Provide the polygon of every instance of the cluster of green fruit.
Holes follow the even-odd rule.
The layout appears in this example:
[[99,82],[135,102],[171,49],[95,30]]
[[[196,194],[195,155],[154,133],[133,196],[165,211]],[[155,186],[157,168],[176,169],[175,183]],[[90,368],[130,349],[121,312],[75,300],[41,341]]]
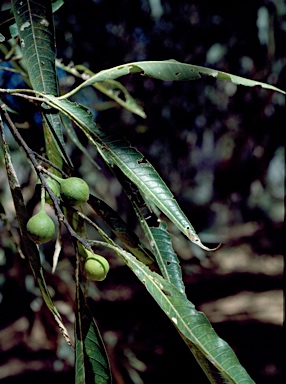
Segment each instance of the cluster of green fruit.
[[[47,183],[55,196],[71,206],[79,206],[87,201],[89,197],[89,187],[85,181],[76,177],[71,177],[63,179],[53,175],[53,179],[47,179]],[[29,219],[27,223],[27,233],[31,240],[38,244],[48,243],[54,236],[56,231],[54,222],[46,212],[45,207],[45,202],[52,203],[51,199],[48,193],[46,191],[41,199],[41,207],[40,211]],[[105,258],[90,251],[86,251],[86,257],[84,267],[85,270],[89,279],[100,281],[105,279],[109,269],[109,264]]]
[[[85,181],[76,177],[71,177],[63,179],[53,175],[53,179],[47,179],[47,183],[55,196],[62,199],[62,201],[71,205],[72,206],[77,206],[82,204],[88,200],[89,196],[89,187]],[[43,199],[41,198],[42,203],[40,212],[30,218],[27,224],[27,232],[30,238],[37,244],[42,244],[50,241],[55,236],[55,226],[53,221],[47,214],[45,210],[45,202],[51,203],[50,195],[46,192]]]

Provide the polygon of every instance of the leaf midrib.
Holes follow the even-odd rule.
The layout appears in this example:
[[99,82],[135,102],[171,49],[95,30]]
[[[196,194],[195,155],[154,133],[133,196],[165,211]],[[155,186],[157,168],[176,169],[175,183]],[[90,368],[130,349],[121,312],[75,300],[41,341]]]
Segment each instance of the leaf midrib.
[[31,27],[32,33],[32,38],[34,42],[34,48],[36,53],[37,63],[38,61],[38,66],[42,82],[43,88],[45,93],[47,93],[45,82],[43,79],[44,78],[40,60],[36,36],[35,35],[35,30],[33,21],[32,12],[30,5],[30,0],[28,0],[27,3],[28,8]]

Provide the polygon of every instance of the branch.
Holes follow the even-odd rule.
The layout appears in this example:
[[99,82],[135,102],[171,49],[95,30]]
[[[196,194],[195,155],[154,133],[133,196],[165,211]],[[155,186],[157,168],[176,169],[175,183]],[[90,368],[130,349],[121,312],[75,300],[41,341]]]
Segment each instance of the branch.
[[0,106],[0,113],[3,117],[3,121],[6,123],[19,146],[23,148],[27,156],[30,160],[37,174],[40,179],[42,184],[47,191],[50,196],[54,206],[59,222],[63,223],[72,237],[82,244],[87,249],[91,250],[89,242],[85,239],[79,236],[70,225],[66,219],[64,214],[60,206],[59,199],[56,197],[47,183],[43,174],[48,172],[37,162],[36,157],[34,153],[26,143],[15,126],[8,113],[6,110],[5,104],[1,103]]

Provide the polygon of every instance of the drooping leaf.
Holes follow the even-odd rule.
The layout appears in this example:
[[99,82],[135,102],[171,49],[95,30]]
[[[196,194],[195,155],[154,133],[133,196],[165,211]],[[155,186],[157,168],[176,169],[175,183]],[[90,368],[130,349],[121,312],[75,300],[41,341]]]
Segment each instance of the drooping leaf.
[[192,225],[177,203],[169,189],[154,168],[146,158],[121,137],[113,135],[108,135],[96,128],[91,116],[85,108],[77,104],[69,102],[68,100],[61,100],[51,95],[45,95],[48,104],[58,109],[68,117],[83,130],[91,142],[109,163],[110,165],[114,164],[139,188],[141,192],[171,220],[190,240],[205,250],[209,251],[212,250],[202,244]]
[[155,272],[151,272],[146,266],[127,252],[117,247],[113,247],[109,245],[109,247],[119,254],[143,284],[176,328],[187,344],[209,379],[212,383],[221,384],[254,384],[254,382],[240,363],[235,354],[228,344],[217,335],[206,317],[203,313],[196,310],[194,305],[173,285]]
[[[166,223],[157,217],[152,210],[150,210],[138,188],[117,168],[113,167],[116,176],[130,200],[139,221],[152,249],[157,263],[161,273],[165,279],[175,285],[182,294],[185,294],[185,288],[182,279],[182,273],[178,258],[173,249],[170,235],[168,232]],[[158,225],[158,220],[160,224]]]
[[69,345],[71,345],[71,341],[67,331],[62,321],[61,317],[54,304],[45,281],[42,268],[38,249],[36,245],[29,237],[27,233],[26,226],[29,218],[27,213],[25,204],[20,185],[13,165],[8,146],[5,139],[3,127],[1,125],[1,129],[3,148],[4,156],[8,180],[19,226],[21,236],[23,243],[23,250],[26,257],[28,258],[32,271],[40,289],[44,301],[56,320],[63,335]]
[[169,189],[157,172],[150,163],[141,153],[131,146],[128,142],[118,135],[113,134],[108,135],[101,131],[96,130],[100,143],[101,148],[116,166],[138,187],[142,194],[163,212],[189,239],[205,250],[211,250],[202,244],[192,225],[186,216],[182,211],[174,197]]
[[122,76],[134,73],[140,73],[146,76],[165,81],[182,81],[200,79],[201,75],[205,75],[224,80],[228,80],[238,85],[242,85],[250,87],[257,86],[270,90],[280,92],[285,94],[285,91],[269,84],[264,83],[223,72],[217,70],[189,64],[182,63],[175,60],[167,60],[163,61],[146,61],[129,63],[121,65],[105,70],[100,71],[88,79],[79,86],[73,90],[76,92],[85,87],[93,84],[99,82],[116,79]]
[[186,295],[178,290],[176,286],[159,275],[155,272],[150,271],[148,267],[138,260],[131,254],[123,249],[112,241],[107,239],[106,243],[99,241],[93,241],[94,244],[112,249],[116,253],[122,258],[127,265],[144,285],[148,291],[173,324],[206,374],[209,380],[213,384],[254,384],[254,382],[240,363],[235,354],[228,344],[218,336],[203,313],[197,311],[192,303],[187,299]]
[[[124,86],[119,82],[111,79],[100,83],[93,83],[92,86],[104,94],[112,99],[118,104],[122,107],[142,117],[142,118],[146,118],[146,114],[142,108],[130,94]],[[72,65],[66,66],[61,62],[57,60],[56,63],[58,67],[75,76],[84,79],[92,77],[95,74],[83,65],[70,66]],[[74,94],[74,91],[70,91],[72,92],[63,96],[63,98],[67,98],[72,94]]]
[[76,300],[77,306],[76,310],[75,353],[75,384],[109,384],[112,382],[110,369],[107,354],[100,333],[93,317],[86,303],[80,287],[77,283],[77,296]]

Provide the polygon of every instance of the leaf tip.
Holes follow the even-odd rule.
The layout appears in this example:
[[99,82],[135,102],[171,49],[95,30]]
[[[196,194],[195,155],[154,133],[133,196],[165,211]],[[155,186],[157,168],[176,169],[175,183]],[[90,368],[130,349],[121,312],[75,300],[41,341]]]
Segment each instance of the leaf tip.
[[197,245],[202,249],[208,251],[215,251],[219,249],[222,245],[222,243],[219,243],[216,247],[212,248],[210,248],[204,245],[201,241],[198,235],[196,234],[192,234],[188,229],[187,231],[187,235],[190,240],[195,244]]

